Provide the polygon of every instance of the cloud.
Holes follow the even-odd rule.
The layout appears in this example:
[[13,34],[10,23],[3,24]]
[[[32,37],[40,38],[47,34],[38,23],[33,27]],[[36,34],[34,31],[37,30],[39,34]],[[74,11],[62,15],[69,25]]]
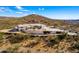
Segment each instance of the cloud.
[[11,12],[9,13],[13,12],[10,8],[2,7],[0,7],[0,12]]
[[34,11],[32,14],[36,14]]
[[0,7],[0,12],[5,12],[6,10],[6,9],[2,7],[1,9]]
[[[25,9],[21,6],[16,6],[16,8],[20,11],[22,12],[16,12],[16,14],[21,14],[25,12],[30,12],[28,13],[36,14],[36,12],[31,10]],[[40,11],[43,11],[45,9],[43,8],[39,8]]]
[[16,6],[17,9],[21,10],[24,9],[20,6]]
[[31,10],[21,10],[27,12],[31,12]]
[[21,11],[30,12],[32,12],[30,10],[26,9],[24,9],[20,6],[16,6],[17,9]]
[[44,11],[46,9],[42,8],[38,8],[39,11]]
[[22,14],[24,12],[16,12],[16,14]]

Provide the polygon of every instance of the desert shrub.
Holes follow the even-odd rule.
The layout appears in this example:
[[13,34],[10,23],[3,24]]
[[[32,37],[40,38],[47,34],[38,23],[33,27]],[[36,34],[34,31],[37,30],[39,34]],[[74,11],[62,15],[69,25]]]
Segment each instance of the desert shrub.
[[48,47],[52,47],[56,44],[57,44],[62,40],[66,38],[66,34],[61,34],[63,35],[51,36],[47,36],[49,37],[45,40]]
[[8,47],[7,50],[10,54],[11,53],[17,52],[17,51],[20,46],[19,45],[15,45],[12,47]]
[[[69,52],[78,53],[79,53],[79,42],[75,42],[77,43],[73,43],[68,49]],[[70,44],[71,44],[71,43],[70,42]]]
[[10,35],[8,39],[11,43],[18,43],[22,41],[24,38],[25,40],[25,36],[23,35]]
[[28,44],[24,47],[30,47],[31,48],[38,44],[39,42],[34,40],[32,41]]
[[3,38],[5,34],[4,33],[0,33],[0,43],[2,43],[4,38]]
[[44,52],[47,52],[48,50],[49,49],[44,49]]
[[65,33],[66,34],[58,35],[57,34],[57,38],[60,42],[61,40],[66,38],[67,34]]
[[73,37],[74,40],[78,42],[79,42],[79,36],[77,36]]
[[40,52],[41,49],[38,49],[35,51]]
[[27,53],[31,53],[31,50],[27,50]]
[[10,47],[7,48],[8,53],[13,53],[14,52],[14,48]]
[[52,36],[48,36],[46,40],[44,40],[47,46],[50,47],[51,47],[58,43],[56,40],[56,39],[55,35],[54,37]]
[[47,42],[47,46],[50,47],[54,46],[54,45],[58,43],[54,40],[50,40]]
[[77,49],[79,50],[79,43],[75,43],[72,47],[72,48]]
[[4,35],[4,33],[0,33],[0,40],[2,40]]

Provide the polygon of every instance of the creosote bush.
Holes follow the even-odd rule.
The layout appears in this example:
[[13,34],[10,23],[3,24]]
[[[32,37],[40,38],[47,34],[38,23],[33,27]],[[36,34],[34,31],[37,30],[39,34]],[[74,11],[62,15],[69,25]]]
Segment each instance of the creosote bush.
[[79,43],[75,43],[72,48],[77,49],[79,50]]
[[22,40],[26,38],[26,36],[25,35],[21,35],[17,34],[18,35],[10,35],[8,38],[8,40],[12,43],[18,43],[22,41]]
[[6,50],[7,52],[12,53],[17,52],[17,50],[18,50],[20,46],[17,44],[12,47],[8,47]]
[[39,43],[39,41],[33,40],[30,42],[29,41],[29,45],[28,43],[25,47],[29,47],[32,48]]
[[52,47],[56,44],[57,44],[62,40],[66,38],[67,34],[61,34],[63,35],[52,36],[48,36],[46,40],[45,41],[48,47]]
[[47,42],[47,46],[50,47],[51,47],[58,43],[59,42],[57,42],[54,40],[50,40]]
[[3,38],[4,33],[0,33],[0,40],[4,39]]
[[27,53],[31,53],[31,50],[27,50]]
[[46,46],[51,47],[58,43],[56,40],[56,37],[54,36],[48,36],[46,39],[45,41],[44,39]]
[[64,34],[58,35],[57,34],[57,39],[61,41],[61,40],[66,38],[67,34],[65,32]]

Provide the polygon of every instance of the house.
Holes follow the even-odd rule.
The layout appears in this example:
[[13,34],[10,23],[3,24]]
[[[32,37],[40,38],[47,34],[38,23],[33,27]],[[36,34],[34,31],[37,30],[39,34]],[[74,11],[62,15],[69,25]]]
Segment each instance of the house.
[[14,28],[17,29],[19,30],[17,31],[26,30],[24,31],[29,30],[30,30],[43,29],[45,26],[46,28],[46,25],[40,24],[21,24],[19,25],[18,25]]
[[54,34],[52,35],[57,34],[67,33],[69,35],[77,35],[77,34],[73,32],[69,32],[68,30],[60,29],[61,28],[56,28],[53,26],[47,26],[43,24],[19,24],[21,25],[17,25],[13,30],[15,29],[17,31],[31,34],[36,34],[40,35],[45,34]]
[[22,24],[18,25],[14,28],[18,31],[20,31],[30,33],[35,34],[33,33],[39,34],[43,34],[43,32],[45,29],[46,25],[40,24]]
[[21,24],[19,25],[18,25],[14,28],[18,31],[27,32],[27,33],[38,34],[57,34],[55,33],[59,34],[65,31],[60,29],[54,28],[54,26],[47,26],[43,24]]

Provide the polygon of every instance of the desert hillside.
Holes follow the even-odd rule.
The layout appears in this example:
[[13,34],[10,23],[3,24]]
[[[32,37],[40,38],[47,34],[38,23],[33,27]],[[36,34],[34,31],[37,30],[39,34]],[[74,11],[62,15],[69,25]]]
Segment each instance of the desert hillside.
[[18,24],[31,23],[41,23],[47,25],[61,26],[63,25],[64,27],[64,25],[67,26],[69,25],[62,20],[51,19],[46,17],[34,14],[33,14],[31,15],[30,15],[22,17],[17,18],[9,17],[0,17],[0,26],[1,24],[0,29],[2,29],[11,28],[17,25]]
[[[4,53],[32,53],[30,52],[35,53],[40,53],[38,52],[43,53],[43,52],[46,53],[54,53],[52,52],[57,53],[66,53],[70,52],[75,53],[75,52],[79,53],[79,35],[75,36],[70,36],[65,33],[64,33],[61,35],[53,36],[55,35],[51,36],[51,35],[45,37],[41,36],[42,37],[38,36],[23,35],[19,34],[10,34],[0,33],[0,52],[2,53],[6,52]],[[77,32],[79,32],[79,23],[77,23],[78,21],[76,23],[76,20],[72,22],[72,19],[71,21],[69,20],[64,20],[52,19],[42,16],[34,14],[30,15],[22,17],[17,17],[19,18],[13,17],[0,17],[0,30],[5,29],[9,29],[14,27],[19,24],[28,24],[26,23],[30,24],[35,23],[39,23],[44,24],[48,26],[53,26],[64,29],[69,29],[73,30]]]
[[[19,24],[33,23],[39,23],[44,24],[49,26],[49,25],[57,27],[60,27],[66,29],[71,29],[72,28],[73,30],[75,27],[78,32],[79,30],[78,31],[79,27],[78,29],[79,26],[79,22],[78,24],[79,20],[76,21],[75,19],[72,23],[72,19],[71,21],[69,20],[64,20],[52,19],[42,16],[34,14],[32,14],[27,16],[21,17],[0,17],[0,26],[1,24],[0,29],[3,29],[12,28]],[[75,23],[75,24],[74,25],[74,23]]]

